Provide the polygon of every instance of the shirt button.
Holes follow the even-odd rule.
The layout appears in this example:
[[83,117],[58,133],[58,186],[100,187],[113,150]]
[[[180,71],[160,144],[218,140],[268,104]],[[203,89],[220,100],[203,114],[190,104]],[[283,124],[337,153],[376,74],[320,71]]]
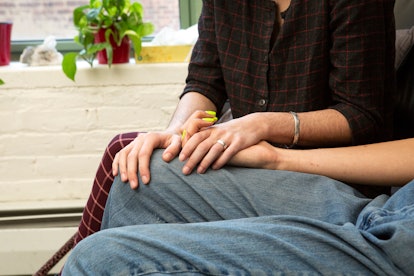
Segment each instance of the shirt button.
[[262,107],[266,104],[266,100],[265,99],[261,99],[258,101],[258,105]]
[[268,60],[268,55],[265,55],[263,59],[264,62],[267,62]]

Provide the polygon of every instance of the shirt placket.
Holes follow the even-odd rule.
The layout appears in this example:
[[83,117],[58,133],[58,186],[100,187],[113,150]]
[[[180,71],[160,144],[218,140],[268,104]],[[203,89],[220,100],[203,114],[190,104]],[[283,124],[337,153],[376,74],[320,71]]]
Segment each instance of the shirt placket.
[[258,89],[255,100],[255,108],[256,112],[264,112],[268,110],[269,100],[269,94],[268,75],[270,64],[269,65],[270,58],[269,58],[271,46],[270,44],[270,38],[273,32],[274,22],[276,14],[275,4],[274,6],[273,0],[269,0],[264,3],[266,8],[264,10],[263,19],[263,25],[265,29],[263,32],[263,37],[268,37],[269,39],[263,39],[263,48],[262,61],[262,65],[259,71],[261,83],[260,84],[261,89]]

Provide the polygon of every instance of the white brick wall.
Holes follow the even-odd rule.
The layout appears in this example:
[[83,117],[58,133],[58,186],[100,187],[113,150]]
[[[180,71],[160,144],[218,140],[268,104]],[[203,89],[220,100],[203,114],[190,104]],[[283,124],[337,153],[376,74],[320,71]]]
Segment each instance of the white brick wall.
[[181,64],[136,64],[119,65],[109,69],[103,66],[91,69],[84,65],[78,69],[77,82],[73,83],[64,76],[59,66],[31,68],[14,65],[0,68],[0,77],[7,83],[0,87],[0,203],[22,201],[87,199],[94,175],[104,148],[113,136],[121,132],[163,129],[167,125],[183,87],[188,64]]

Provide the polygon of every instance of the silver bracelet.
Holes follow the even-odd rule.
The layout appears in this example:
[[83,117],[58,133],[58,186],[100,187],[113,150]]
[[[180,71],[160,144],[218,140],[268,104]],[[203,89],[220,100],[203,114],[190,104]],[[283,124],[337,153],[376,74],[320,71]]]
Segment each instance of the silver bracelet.
[[288,147],[290,148],[292,148],[294,147],[298,144],[300,133],[300,121],[298,116],[296,112],[290,111],[289,113],[293,116],[294,120],[294,135],[292,144]]

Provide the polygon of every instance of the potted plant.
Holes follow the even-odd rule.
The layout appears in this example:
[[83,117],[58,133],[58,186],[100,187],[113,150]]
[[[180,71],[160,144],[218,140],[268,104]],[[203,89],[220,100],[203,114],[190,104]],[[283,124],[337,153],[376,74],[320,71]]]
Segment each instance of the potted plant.
[[[142,45],[142,37],[151,34],[154,29],[153,23],[143,22],[143,8],[140,3],[127,0],[90,0],[89,5],[80,6],[74,9],[73,16],[73,22],[78,31],[78,35],[74,37],[75,42],[81,45],[82,49],[78,52],[72,52],[65,54],[62,63],[62,68],[66,76],[72,80],[74,80],[77,68],[76,63],[79,56],[88,62],[92,68],[94,60],[97,56],[102,59],[98,63],[107,63],[109,67],[114,63],[129,62],[129,46],[131,41],[135,54],[139,55]],[[117,50],[126,52],[127,60],[125,61],[114,60],[118,54]],[[122,44],[126,45],[126,50],[122,48]]]

